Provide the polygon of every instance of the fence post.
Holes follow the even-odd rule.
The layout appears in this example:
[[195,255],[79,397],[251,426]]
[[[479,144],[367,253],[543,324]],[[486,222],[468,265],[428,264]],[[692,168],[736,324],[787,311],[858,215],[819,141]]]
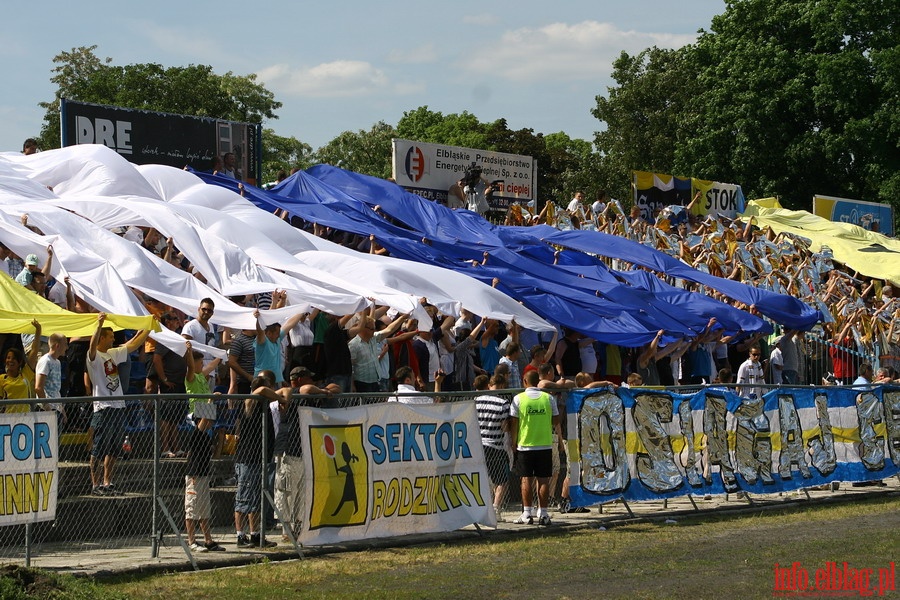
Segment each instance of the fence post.
[[153,449],[152,462],[153,466],[152,471],[152,495],[151,502],[152,506],[151,535],[151,558],[158,558],[159,554],[160,534],[158,524],[158,509],[157,505],[158,499],[159,466],[160,454],[159,421],[159,413],[158,398],[153,398]]
[[269,421],[272,417],[268,403],[264,397],[258,397],[258,402],[262,409],[262,414],[261,425],[262,429],[261,436],[261,452],[260,456],[261,466],[261,482],[259,516],[259,525],[260,547],[265,547],[266,517],[266,492],[268,488],[268,466],[267,461],[268,425]]

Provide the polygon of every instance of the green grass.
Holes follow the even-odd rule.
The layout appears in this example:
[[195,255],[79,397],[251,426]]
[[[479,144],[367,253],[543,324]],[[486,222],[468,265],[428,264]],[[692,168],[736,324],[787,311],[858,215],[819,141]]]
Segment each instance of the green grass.
[[[400,600],[408,598],[504,599],[509,598],[654,598],[772,598],[774,563],[788,564],[799,560],[811,575],[827,561],[848,562],[854,568],[883,568],[897,558],[900,497],[885,497],[850,503],[747,514],[680,518],[676,524],[637,524],[600,530],[544,530],[536,536],[497,542],[478,541],[425,547],[368,551],[210,571],[137,577],[102,584],[104,590],[132,598],[198,598],[237,599],[356,598]],[[900,597],[896,591],[886,597]]]

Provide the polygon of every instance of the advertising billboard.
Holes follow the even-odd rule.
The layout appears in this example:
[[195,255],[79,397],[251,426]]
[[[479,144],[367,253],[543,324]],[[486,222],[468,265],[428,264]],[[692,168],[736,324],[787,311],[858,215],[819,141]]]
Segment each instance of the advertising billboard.
[[536,183],[537,169],[536,162],[533,157],[459,147],[394,139],[392,168],[395,182],[409,191],[428,199],[447,205],[449,192],[474,167],[480,170],[479,194],[487,184],[493,184],[494,191],[487,200],[490,210],[505,211],[514,201],[524,206],[536,198]]
[[227,153],[235,154],[235,176],[254,185],[259,178],[261,170],[261,125],[234,122],[215,118],[189,116],[77,102],[63,99],[61,103],[61,143],[63,147],[79,144],[104,144],[134,164],[161,164],[181,168],[188,167],[200,171],[212,171],[215,157],[221,158]]

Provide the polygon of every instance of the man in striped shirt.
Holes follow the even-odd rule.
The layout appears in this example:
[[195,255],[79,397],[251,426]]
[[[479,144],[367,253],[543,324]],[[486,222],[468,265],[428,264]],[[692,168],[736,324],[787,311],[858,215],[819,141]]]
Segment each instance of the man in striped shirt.
[[[510,472],[507,435],[511,400],[494,395],[484,394],[475,399],[481,434],[486,466],[494,492],[494,507],[498,521],[502,521],[500,510]],[[502,376],[496,375],[490,378],[486,375],[478,375],[474,381],[474,388],[479,391],[499,390],[507,388],[507,383]]]

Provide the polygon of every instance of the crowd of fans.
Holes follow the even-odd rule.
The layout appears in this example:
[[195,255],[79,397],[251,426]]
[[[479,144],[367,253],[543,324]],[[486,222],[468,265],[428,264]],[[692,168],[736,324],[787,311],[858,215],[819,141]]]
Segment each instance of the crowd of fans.
[[[100,397],[124,394],[171,395],[159,408],[162,459],[189,457],[190,474],[208,478],[209,458],[225,451],[226,436],[236,430],[236,421],[248,423],[233,450],[237,467],[235,522],[239,545],[262,545],[258,530],[258,455],[263,419],[269,414],[279,473],[291,480],[299,450],[290,434],[298,429],[292,408],[298,394],[328,398],[341,393],[371,394],[402,403],[431,403],[453,392],[487,392],[476,399],[487,453],[504,454],[502,424],[512,405],[500,398],[502,390],[528,388],[558,395],[576,387],[733,385],[741,395],[762,397],[770,385],[857,385],[895,382],[900,361],[899,305],[890,282],[864,277],[834,262],[828,251],[812,252],[807,239],[723,216],[697,217],[690,206],[664,207],[648,218],[635,206],[628,214],[602,191],[590,205],[580,191],[564,209],[551,202],[536,216],[514,203],[505,217],[508,225],[550,224],[562,228],[589,229],[622,236],[657,249],[710,274],[795,297],[819,309],[826,319],[807,333],[775,326],[773,335],[725,336],[713,317],[698,336],[662,345],[663,330],[648,344],[632,347],[609,344],[564,327],[553,333],[541,333],[462,310],[460,315],[446,315],[422,299],[429,319],[426,323],[377,304],[356,314],[337,315],[316,309],[299,311],[284,322],[263,326],[260,312],[284,307],[288,296],[282,291],[230,298],[233,303],[255,310],[256,328],[238,331],[216,325],[214,300],[202,297],[195,314],[187,314],[134,290],[161,325],[189,340],[183,356],[140,332],[115,332],[103,326],[105,315],[99,313],[95,335],[71,339],[42,329],[38,318],[31,334],[1,333],[4,368],[0,380],[3,399],[38,400],[43,408],[56,411],[61,427],[75,432],[92,428],[95,442],[91,460],[92,492],[98,495],[117,495],[111,480],[120,437],[111,412],[126,406]],[[74,312],[97,312],[52,275],[53,248],[43,266],[33,253],[22,259],[0,243],[4,271],[22,286]],[[115,228],[114,232],[201,280],[205,278],[178,250],[175,241],[148,227]],[[280,212],[279,216],[315,235],[362,252],[388,254],[375,238],[332,229]],[[208,506],[191,506],[188,512],[190,541],[195,547],[193,519],[199,523],[207,550],[216,550],[208,530]],[[532,516],[528,506],[520,519],[547,519],[545,486],[563,494],[553,501],[565,509],[567,485],[540,480],[541,514]],[[224,409],[207,414],[197,398],[215,393],[257,398],[223,403]],[[690,282],[668,281],[683,288],[699,291],[753,313],[754,309]],[[276,496],[287,514],[300,515],[287,483]],[[554,478],[565,450],[563,431],[553,431]],[[490,475],[496,489],[495,506],[502,501],[506,480],[494,461]],[[228,360],[213,359],[194,349],[191,342],[224,349]],[[620,259],[603,258],[612,269],[629,270],[632,266]],[[94,403],[65,404],[59,398],[93,396]],[[208,491],[190,478],[188,494],[208,496]],[[29,403],[5,405],[5,412],[29,411]],[[214,444],[204,446],[216,419]],[[182,435],[187,421],[194,423],[189,435]]]

